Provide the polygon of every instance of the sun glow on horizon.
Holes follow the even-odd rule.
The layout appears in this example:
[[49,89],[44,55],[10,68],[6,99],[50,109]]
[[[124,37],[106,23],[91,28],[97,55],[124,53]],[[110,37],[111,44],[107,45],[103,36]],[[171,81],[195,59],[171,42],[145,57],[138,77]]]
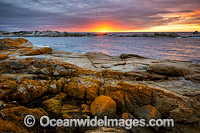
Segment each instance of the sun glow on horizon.
[[[143,23],[136,22],[130,23],[121,23],[119,19],[119,21],[108,21],[110,20],[104,21],[95,21],[91,22],[91,24],[83,26],[77,29],[80,30],[78,31],[76,29],[78,28],[74,28],[75,30],[72,30],[71,28],[71,31],[83,32],[97,32],[101,33],[114,32],[191,32],[198,31],[200,30],[200,26],[198,17],[200,14],[200,10],[196,10],[198,11],[191,12],[181,13],[183,12],[177,13],[161,14],[154,17],[163,17],[163,20],[166,20],[170,22],[166,23],[163,24],[162,21],[156,25],[150,25],[149,27],[145,26],[143,26]],[[170,21],[171,19],[171,23]]]
[[102,33],[113,32],[124,32],[122,31],[129,29],[126,27],[121,25],[114,22],[99,22],[92,24],[84,28],[85,31],[90,32],[98,32]]

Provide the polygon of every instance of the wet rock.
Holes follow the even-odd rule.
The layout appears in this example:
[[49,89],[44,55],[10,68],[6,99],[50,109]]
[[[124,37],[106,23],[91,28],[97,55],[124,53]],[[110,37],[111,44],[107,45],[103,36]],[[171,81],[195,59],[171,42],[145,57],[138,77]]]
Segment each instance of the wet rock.
[[134,57],[139,58],[146,58],[135,54],[121,54],[120,57],[122,59],[130,58]]
[[92,115],[96,116],[101,117],[105,116],[112,117],[115,115],[116,111],[116,102],[110,98],[111,97],[100,95],[102,96],[100,96],[96,98],[95,99],[90,106],[90,109],[92,113]]

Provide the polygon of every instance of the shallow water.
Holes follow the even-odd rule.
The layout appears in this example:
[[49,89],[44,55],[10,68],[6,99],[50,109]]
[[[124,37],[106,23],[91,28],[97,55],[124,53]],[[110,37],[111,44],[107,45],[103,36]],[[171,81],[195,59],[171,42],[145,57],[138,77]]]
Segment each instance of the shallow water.
[[130,53],[135,54],[146,57],[158,59],[163,59],[178,60],[187,61],[200,62],[200,39],[198,38],[162,38],[140,37],[104,37],[100,36],[102,37],[23,37],[25,38],[32,42],[34,45],[39,46],[49,46],[56,50],[58,50],[76,53],[95,52],[100,52],[111,55],[118,56],[123,53]]

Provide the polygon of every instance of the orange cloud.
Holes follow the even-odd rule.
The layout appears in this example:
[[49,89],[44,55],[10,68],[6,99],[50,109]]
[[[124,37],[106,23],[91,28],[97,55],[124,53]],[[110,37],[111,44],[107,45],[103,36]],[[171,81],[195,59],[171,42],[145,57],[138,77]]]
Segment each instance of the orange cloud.
[[115,22],[107,21],[103,21],[105,22],[93,22],[95,23],[85,27],[83,27],[83,30],[89,32],[122,32],[124,31],[129,30],[131,29],[127,26],[121,25]]
[[169,22],[163,25],[160,25],[151,27],[144,29],[134,30],[134,32],[172,32],[170,31],[179,32],[192,32],[198,30],[200,30],[200,10],[196,10],[198,11],[190,12],[178,13],[174,13],[166,14],[162,16],[162,14],[158,15],[163,17],[163,20],[168,20]]

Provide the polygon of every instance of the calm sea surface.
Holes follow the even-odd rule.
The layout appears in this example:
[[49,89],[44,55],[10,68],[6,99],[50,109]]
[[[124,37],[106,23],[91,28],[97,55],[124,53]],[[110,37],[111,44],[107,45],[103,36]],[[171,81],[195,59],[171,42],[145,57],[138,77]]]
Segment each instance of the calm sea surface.
[[141,56],[158,59],[163,59],[178,60],[187,61],[200,62],[200,38],[162,38],[140,37],[104,37],[100,36],[102,37],[23,37],[25,38],[32,42],[34,45],[39,46],[49,46],[56,50],[58,50],[76,53],[95,52],[100,52],[111,55],[118,56],[123,53],[137,54]]

